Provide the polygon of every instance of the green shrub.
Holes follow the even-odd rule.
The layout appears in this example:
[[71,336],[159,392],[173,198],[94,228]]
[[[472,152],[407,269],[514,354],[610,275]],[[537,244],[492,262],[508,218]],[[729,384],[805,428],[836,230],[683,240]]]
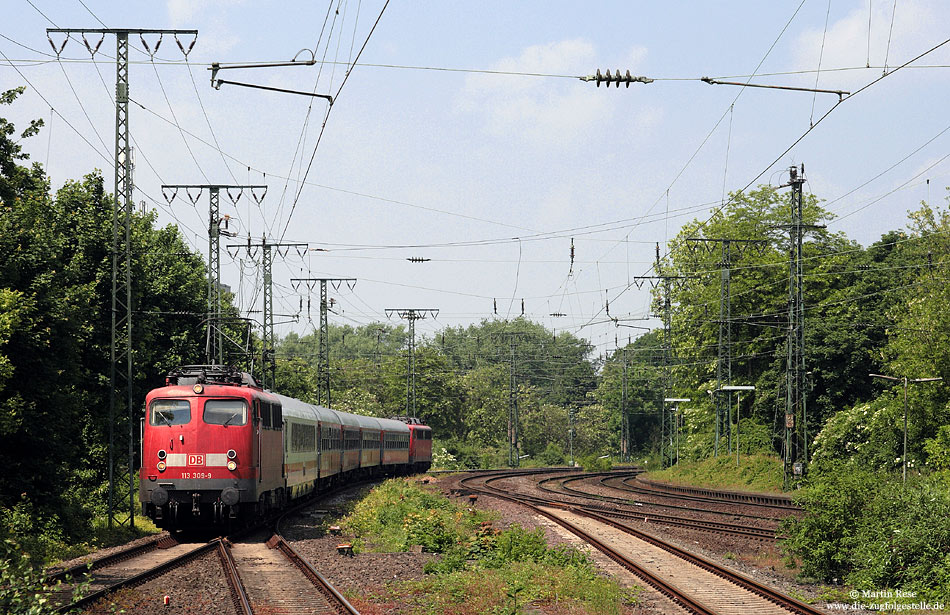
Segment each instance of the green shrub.
[[924,449],[928,456],[927,465],[936,470],[945,470],[950,469],[950,425],[945,425],[940,427],[935,437],[925,441]]
[[807,513],[801,518],[790,517],[782,524],[782,533],[788,536],[782,545],[787,554],[801,557],[801,575],[825,580],[842,579],[851,570],[851,559],[848,547],[857,523],[875,490],[887,480],[885,475],[849,464],[839,466],[835,470],[813,478],[806,487],[796,493],[794,499]]
[[842,579],[859,589],[898,589],[917,592],[920,597],[943,599],[950,582],[950,497],[945,475],[937,474],[927,477],[911,476],[905,487],[899,476],[864,469],[855,462],[836,466],[819,475],[813,475],[808,484],[794,497],[807,513],[800,519],[788,518],[781,529],[787,536],[784,546],[788,556],[800,558],[802,575],[823,580]]
[[876,491],[859,519],[854,536],[849,542],[853,567],[847,578],[848,582],[861,589],[888,587],[915,591],[933,599],[945,599],[950,583],[939,584],[938,579],[942,578],[946,581],[950,573],[950,512],[950,492],[932,478],[913,478],[905,489],[896,478],[886,488]]
[[577,460],[580,465],[585,471],[592,472],[598,472],[609,471],[611,468],[611,462],[608,456],[603,458],[595,454],[591,454],[591,455],[580,457]]
[[421,544],[425,550],[439,552],[441,556],[424,564],[425,579],[388,586],[386,600],[394,598],[413,604],[417,612],[433,613],[454,612],[503,614],[520,612],[521,606],[528,603],[568,604],[569,612],[621,615],[624,605],[637,603],[637,592],[623,589],[614,581],[598,575],[592,563],[584,553],[568,546],[547,547],[543,529],[529,531],[515,524],[501,532],[492,527],[493,515],[461,506],[412,481],[395,478],[374,488],[340,524],[357,535],[356,544],[386,550],[403,550],[413,544]]
[[[45,577],[41,567],[36,567],[32,558],[12,539],[0,541],[0,613],[7,615],[43,615],[53,610],[49,597],[51,592],[60,590],[63,581],[51,586],[43,582]],[[76,584],[72,592],[72,601],[77,600],[89,589],[90,580]]]
[[475,536],[481,523],[491,520],[494,516],[482,511],[471,512],[464,507],[443,497],[430,488],[425,488],[415,482],[404,479],[391,479],[377,486],[370,493],[354,506],[352,512],[341,521],[341,526],[356,536],[355,545],[357,549],[373,549],[385,552],[407,551],[412,545],[421,545],[425,551],[441,553],[456,545],[465,543]]
[[543,466],[556,466],[565,465],[566,462],[564,453],[560,446],[550,441],[542,452],[537,457],[537,461]]

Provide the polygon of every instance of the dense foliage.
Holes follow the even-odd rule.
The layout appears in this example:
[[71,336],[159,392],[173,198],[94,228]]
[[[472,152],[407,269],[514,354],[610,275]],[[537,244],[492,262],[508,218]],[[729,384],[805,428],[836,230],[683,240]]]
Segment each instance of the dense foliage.
[[[486,320],[466,328],[447,328],[435,337],[416,341],[416,415],[434,428],[440,442],[461,468],[507,464],[508,415],[511,402],[511,377],[513,369],[520,427],[519,452],[531,463],[558,464],[566,462],[572,446],[586,454],[604,454],[617,447],[616,417],[594,397],[598,382],[597,368],[588,343],[568,333],[554,333],[533,322],[518,318],[511,321]],[[329,325],[331,405],[343,410],[378,416],[403,416],[413,413],[407,409],[407,376],[406,333],[403,327],[377,323],[358,327]],[[283,392],[316,402],[318,334],[303,335],[289,334],[278,346],[278,382]],[[573,441],[570,432],[570,422],[574,423]]]
[[[69,555],[65,545],[90,540],[93,519],[104,514],[108,464],[111,273],[113,202],[104,189],[102,176],[96,171],[77,181],[69,181],[53,195],[41,165],[21,166],[27,158],[16,138],[14,126],[0,117],[0,441],[0,537],[13,536],[42,558]],[[204,339],[198,326],[205,308],[206,280],[201,256],[191,253],[176,227],[154,228],[154,215],[135,213],[132,224],[133,337],[136,380],[133,384],[133,399],[141,400],[167,367],[196,361]],[[128,433],[127,408],[120,400],[115,427],[119,434]],[[35,134],[42,125],[39,120],[19,135],[22,140]],[[11,104],[22,89],[4,92],[0,103]],[[128,490],[119,492],[120,501],[128,502]]]
[[950,581],[950,476],[946,473],[924,477],[912,476],[908,485],[903,486],[899,476],[847,462],[826,471],[795,495],[795,500],[809,513],[801,518],[789,518],[782,528],[787,538],[784,545],[791,561],[797,558],[804,576],[829,580],[844,580],[858,589],[871,590],[894,588],[917,593],[920,598],[943,600]]

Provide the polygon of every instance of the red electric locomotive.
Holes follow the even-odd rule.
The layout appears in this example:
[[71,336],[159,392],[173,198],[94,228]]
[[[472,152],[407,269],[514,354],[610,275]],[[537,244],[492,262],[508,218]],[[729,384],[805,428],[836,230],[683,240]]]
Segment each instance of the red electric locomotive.
[[139,498],[145,514],[162,527],[187,527],[221,523],[228,519],[250,518],[284,506],[291,500],[325,488],[347,477],[403,474],[427,470],[431,464],[431,429],[419,422],[359,416],[309,404],[261,389],[250,375],[225,366],[187,366],[169,373],[164,387],[151,391],[146,398],[146,415],[143,421]]

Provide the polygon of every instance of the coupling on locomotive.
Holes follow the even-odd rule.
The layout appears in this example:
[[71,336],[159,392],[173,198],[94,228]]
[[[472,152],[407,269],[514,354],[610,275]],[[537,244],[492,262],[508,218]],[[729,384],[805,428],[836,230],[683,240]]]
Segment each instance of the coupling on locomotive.
[[397,475],[426,471],[431,466],[432,430],[414,418],[388,419],[351,414],[310,404],[263,389],[251,375],[227,366],[184,366],[168,373],[165,386],[148,392],[145,402],[145,416],[142,423],[139,498],[144,513],[163,529],[219,524],[232,520],[253,518],[281,508],[293,500],[354,478]]

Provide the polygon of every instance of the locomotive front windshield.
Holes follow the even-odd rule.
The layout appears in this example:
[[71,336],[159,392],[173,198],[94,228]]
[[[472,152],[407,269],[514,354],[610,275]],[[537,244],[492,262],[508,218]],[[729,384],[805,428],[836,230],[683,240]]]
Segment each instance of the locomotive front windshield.
[[165,425],[169,426],[189,423],[191,419],[191,411],[190,404],[187,400],[159,399],[152,402],[150,408],[150,425],[155,426]]
[[236,426],[245,425],[247,421],[247,405],[244,400],[239,399],[219,400],[210,399],[205,402],[203,414],[203,419],[206,424],[229,425],[234,425]]

